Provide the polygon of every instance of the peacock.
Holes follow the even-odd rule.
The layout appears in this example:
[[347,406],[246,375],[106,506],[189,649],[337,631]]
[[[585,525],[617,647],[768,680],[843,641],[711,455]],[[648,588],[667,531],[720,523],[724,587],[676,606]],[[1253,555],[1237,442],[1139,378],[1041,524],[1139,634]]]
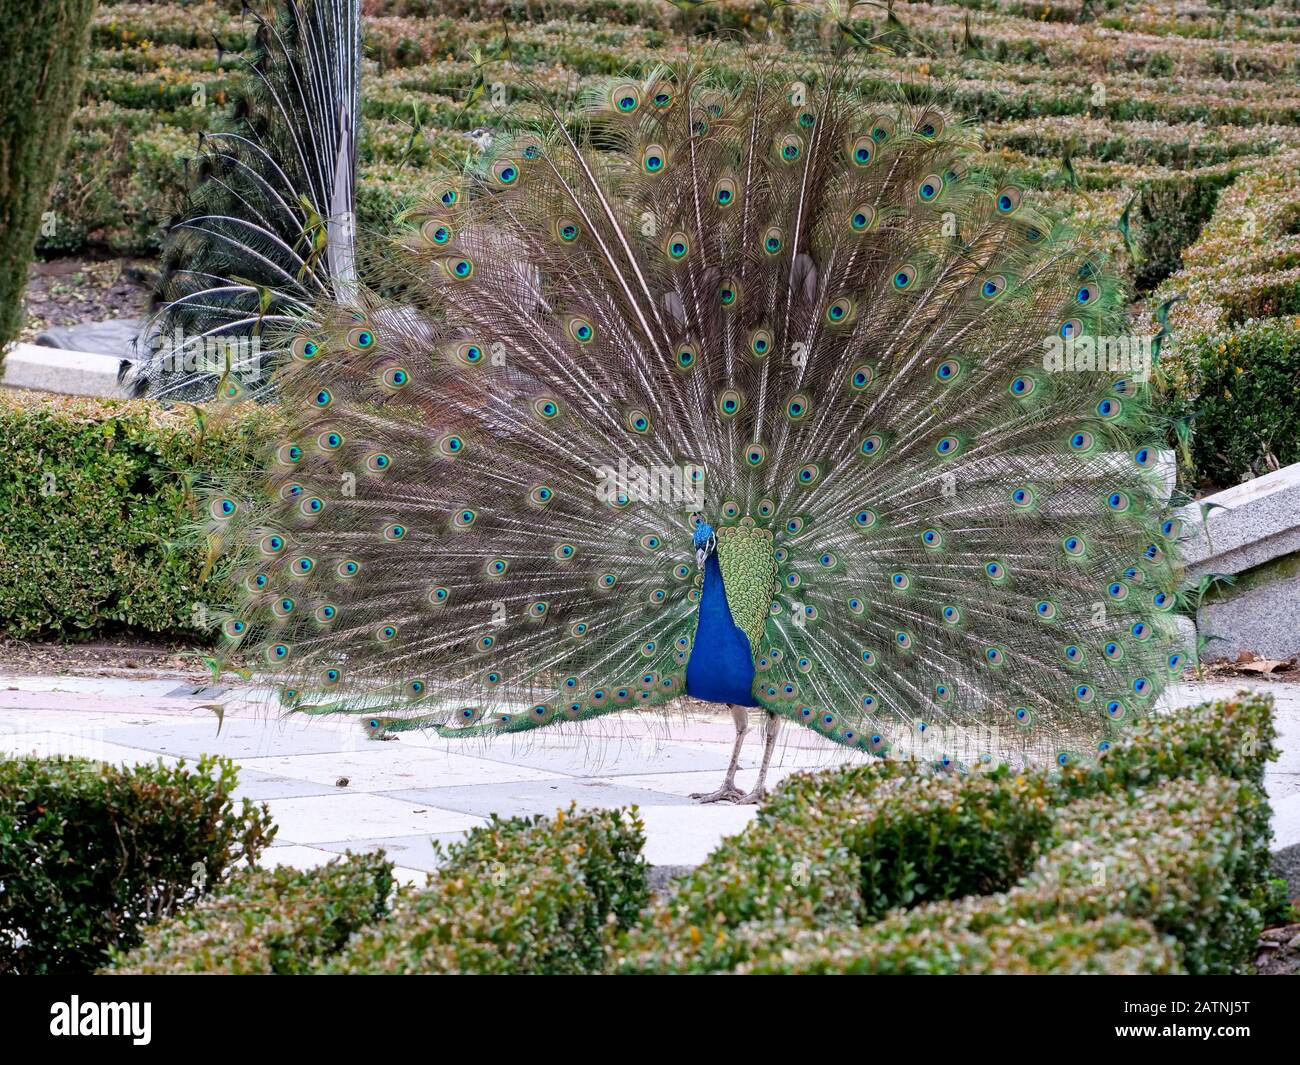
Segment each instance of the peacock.
[[[725,780],[701,801],[757,802],[784,720],[867,756],[917,757],[950,772],[984,761],[1082,763],[1099,757],[1129,720],[1146,713],[1184,660],[1174,620],[1180,576],[1145,368],[1106,359],[1125,326],[1123,287],[1092,246],[1014,182],[980,164],[978,133],[934,100],[863,96],[846,66],[829,61],[802,80],[757,57],[741,72],[689,59],[591,83],[568,118],[541,110],[518,129],[497,129],[486,152],[453,178],[435,181],[395,236],[363,242],[344,285],[332,284],[288,327],[264,415],[265,465],[206,482],[201,526],[221,551],[229,600],[218,619],[227,658],[256,665],[290,712],[356,715],[373,738],[417,728],[455,739],[512,735],[698,699],[730,708],[737,734]],[[750,719],[763,723],[758,784],[745,795],[734,781]],[[215,403],[240,411],[259,393],[226,373]]]

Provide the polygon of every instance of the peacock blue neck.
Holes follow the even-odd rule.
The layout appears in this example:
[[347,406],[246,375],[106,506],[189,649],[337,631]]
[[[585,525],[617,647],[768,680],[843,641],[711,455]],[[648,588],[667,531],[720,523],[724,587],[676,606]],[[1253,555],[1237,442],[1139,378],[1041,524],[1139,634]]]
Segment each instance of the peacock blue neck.
[[727,600],[722,573],[716,554],[711,554],[706,561],[695,636],[686,672],[686,690],[691,696],[705,701],[746,706],[758,706],[752,692],[755,670],[749,638],[734,622]]

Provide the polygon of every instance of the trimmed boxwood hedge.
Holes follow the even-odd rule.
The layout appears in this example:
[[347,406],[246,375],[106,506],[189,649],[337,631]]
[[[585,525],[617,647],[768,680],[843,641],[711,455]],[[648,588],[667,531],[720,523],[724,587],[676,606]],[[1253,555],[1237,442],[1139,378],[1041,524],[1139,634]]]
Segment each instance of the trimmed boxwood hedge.
[[0,455],[4,456],[5,475],[0,478],[0,633],[18,637],[93,635],[121,627],[193,638],[202,627],[202,549],[188,542],[186,526],[193,516],[186,471],[199,463],[212,468],[245,468],[255,460],[257,413],[205,433],[189,411],[164,412],[152,403],[54,397],[0,389]]
[[301,871],[289,868],[243,870],[193,907],[145,931],[143,943],[131,951],[114,950],[107,973],[126,974],[224,973],[289,975],[309,972],[322,960],[338,952],[352,933],[386,916],[394,884],[393,866],[381,853],[374,855],[347,855],[316,869]]
[[[1243,971],[1268,907],[1268,806],[1263,789],[1264,766],[1277,755],[1270,697],[1246,695],[1140,722],[1093,767],[1012,774],[1001,768],[962,779],[915,765],[886,764],[791,777],[744,832],[726,841],[666,899],[659,899],[620,943],[610,966],[617,973],[792,971],[975,971],[1003,956],[982,941],[985,931],[1017,920],[1045,926],[1032,941],[1071,970],[1092,971],[1113,963],[1139,971],[1165,971],[1167,952],[1129,951],[1138,927],[1110,926],[1099,949],[1109,960],[1066,946],[1058,937],[1060,919],[1074,913],[1084,921],[1119,916],[1152,926],[1147,938],[1169,937],[1179,970],[1198,972]],[[966,863],[972,861],[986,887],[972,886]],[[1099,864],[1105,875],[1096,891],[1091,884]]]
[[254,861],[276,834],[265,807],[233,799],[236,771],[229,760],[204,756],[191,771],[183,761],[171,768],[158,764],[121,768],[81,759],[0,759],[0,973],[88,973],[104,963],[109,948],[129,949],[139,942],[142,927],[194,899],[201,885],[219,884],[236,862]]

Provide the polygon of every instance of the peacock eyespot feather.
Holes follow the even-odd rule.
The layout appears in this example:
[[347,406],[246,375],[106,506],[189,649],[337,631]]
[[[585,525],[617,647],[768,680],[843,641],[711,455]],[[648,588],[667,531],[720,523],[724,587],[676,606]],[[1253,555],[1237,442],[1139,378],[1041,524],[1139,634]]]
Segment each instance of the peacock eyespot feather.
[[372,349],[376,343],[376,338],[370,328],[366,326],[356,326],[349,331],[346,339],[349,346],[356,350],[363,351]]
[[1068,441],[1068,445],[1071,450],[1077,453],[1088,453],[1095,447],[1095,437],[1091,432],[1084,430],[1079,430],[1072,434]]
[[757,507],[757,511],[760,517],[769,518],[775,513],[776,505],[774,501],[765,497],[759,503]]
[[368,471],[374,473],[381,473],[390,468],[392,464],[392,459],[388,454],[381,452],[375,452],[368,455],[365,460],[365,466]]
[[698,355],[694,347],[688,345],[680,347],[676,350],[674,358],[676,368],[680,370],[687,371],[694,369],[698,362]]
[[332,623],[336,619],[338,612],[337,608],[331,604],[323,604],[315,610],[314,617],[317,623],[322,625],[326,625]]
[[248,629],[247,623],[239,619],[230,619],[225,622],[222,627],[223,635],[232,640],[236,640],[241,638],[247,633]]
[[320,389],[313,398],[313,405],[322,409],[330,406],[333,400],[332,393],[327,389]]
[[291,343],[290,350],[295,358],[304,361],[310,361],[316,358],[320,352],[318,344],[313,340],[304,336],[296,336]]
[[1153,595],[1152,600],[1153,606],[1158,610],[1164,612],[1172,610],[1176,604],[1176,598],[1174,595],[1164,591],[1158,591]]
[[641,103],[641,93],[637,86],[629,82],[624,82],[615,86],[610,90],[609,99],[614,109],[621,114],[630,114],[636,111]]
[[1062,339],[1077,339],[1083,335],[1084,329],[1083,323],[1078,319],[1069,319],[1061,323],[1058,329],[1058,333]]
[[919,201],[923,203],[931,203],[938,199],[944,189],[944,182],[941,176],[933,174],[923,178],[918,185],[916,194]]
[[650,418],[644,410],[634,409],[627,412],[624,421],[625,426],[632,432],[639,435],[643,435],[649,432],[651,427]]
[[666,165],[667,153],[661,144],[651,144],[644,149],[641,157],[643,170],[649,174],[657,174],[662,172]]
[[576,549],[573,544],[565,543],[560,543],[554,549],[553,554],[556,560],[562,562],[566,562],[572,559],[576,553]]
[[578,343],[584,345],[588,344],[594,339],[595,333],[594,328],[590,321],[582,317],[574,317],[569,321],[568,328],[569,335]]
[[915,267],[909,264],[899,267],[894,273],[892,279],[892,285],[895,290],[900,291],[908,290],[915,282],[917,275],[917,271]]
[[1086,659],[1086,653],[1080,646],[1071,644],[1066,646],[1063,651],[1064,657],[1069,664],[1077,666],[1082,665]]
[[945,623],[951,626],[960,626],[963,620],[960,608],[955,605],[949,604],[941,607],[941,615]]
[[1096,408],[1098,416],[1104,419],[1110,420],[1118,417],[1122,412],[1123,408],[1122,401],[1118,399],[1106,398],[1099,402]]
[[1062,540],[1062,547],[1066,555],[1072,557],[1083,557],[1086,553],[1086,543],[1083,537],[1076,535],[1069,535]]
[[1107,587],[1107,594],[1110,599],[1117,602],[1121,602],[1127,599],[1130,594],[1130,589],[1128,585],[1121,581],[1115,581],[1110,583]]
[[438,219],[432,219],[425,222],[421,228],[422,233],[427,241],[436,246],[445,246],[450,242],[454,235],[453,229],[446,221]]
[[796,477],[796,483],[803,487],[810,487],[818,482],[821,478],[822,472],[819,464],[815,463],[804,464],[797,472]]
[[328,430],[319,435],[316,441],[318,449],[323,452],[336,452],[342,448],[344,441],[344,437],[336,431]]
[[785,580],[786,585],[792,590],[798,588],[801,584],[801,575],[793,572],[786,575]]
[[254,593],[265,590],[269,586],[270,580],[266,573],[255,573],[250,575],[245,579],[244,584],[245,588],[250,592]]
[[450,590],[444,586],[436,586],[429,591],[428,598],[430,604],[436,606],[443,606],[450,600]]
[[1121,513],[1127,512],[1131,506],[1131,501],[1129,495],[1122,491],[1113,491],[1106,498],[1106,505],[1112,512]]
[[724,309],[731,308],[738,304],[741,294],[741,287],[739,281],[734,278],[726,278],[720,283],[719,292],[719,300]]
[[538,417],[545,421],[551,421],[558,417],[561,412],[560,403],[552,397],[542,397],[535,400],[532,405],[533,410]]
[[397,636],[398,632],[397,627],[391,624],[383,624],[374,633],[376,640],[382,643],[390,642]]
[[263,555],[272,557],[277,556],[285,550],[286,546],[286,542],[283,536],[274,533],[263,536],[258,544]]
[[853,320],[856,315],[856,303],[848,297],[840,297],[828,305],[825,314],[826,321],[833,325],[843,325]]
[[757,467],[762,465],[766,459],[767,455],[765,446],[760,443],[755,443],[746,447],[744,456],[746,464],[751,467]]
[[457,433],[448,433],[441,436],[438,441],[437,446],[439,453],[445,457],[452,458],[459,456],[465,451],[465,440]]
[[985,649],[984,658],[986,664],[993,668],[997,668],[1003,665],[1006,657],[1006,654],[1003,648],[992,646]]
[[1138,621],[1133,624],[1130,629],[1130,635],[1136,640],[1140,642],[1146,642],[1151,638],[1153,630],[1150,625],[1143,621]]
[[403,367],[387,367],[381,375],[381,382],[385,388],[395,391],[405,388],[410,382],[410,373]]
[[724,519],[733,520],[739,516],[740,512],[739,504],[734,501],[725,501],[721,508]]
[[1012,505],[1018,509],[1025,510],[1033,508],[1036,501],[1036,497],[1033,489],[1027,486],[1021,486],[1012,490],[1010,497]]
[[421,679],[413,679],[406,682],[404,686],[404,691],[408,698],[413,699],[419,699],[423,697],[427,694],[427,684]]
[[934,450],[938,457],[948,459],[956,456],[962,451],[962,441],[960,437],[951,434],[943,436],[936,444]]
[[1140,468],[1147,469],[1151,467],[1155,460],[1153,449],[1148,447],[1140,447],[1132,455],[1133,462]]
[[585,622],[577,622],[571,626],[569,631],[571,636],[575,638],[581,638],[586,636],[589,631],[589,624]]
[[1182,523],[1181,519],[1168,519],[1161,524],[1161,534],[1168,540],[1177,540],[1182,534]]
[[862,233],[868,231],[873,225],[875,218],[875,209],[869,205],[861,204],[853,209],[849,216],[850,230],[855,233]]
[[209,512],[212,517],[219,521],[227,520],[237,512],[238,506],[234,501],[226,497],[213,499],[209,505]]
[[748,347],[751,354],[756,358],[766,358],[771,352],[774,341],[772,333],[765,327],[752,331],[749,337]]
[[716,182],[714,188],[714,201],[720,208],[726,208],[733,205],[737,197],[737,185],[733,179],[725,177]]
[[1013,378],[1007,390],[1013,397],[1021,399],[1026,398],[1033,394],[1037,387],[1037,381],[1032,375],[1022,374]]
[[617,577],[612,573],[606,573],[599,576],[596,581],[597,588],[602,591],[610,591],[617,587]]
[[286,661],[290,655],[290,649],[287,644],[277,643],[268,647],[265,653],[266,659],[272,663],[276,663]]
[[895,645],[898,649],[906,651],[911,649],[913,645],[913,639],[910,633],[903,631],[898,631],[895,635]]
[[793,422],[799,422],[805,420],[811,412],[811,401],[808,395],[804,393],[798,393],[790,398],[787,402],[786,409],[787,418]]
[[347,559],[338,563],[335,569],[336,576],[347,581],[354,578],[361,572],[361,563],[355,560]]
[[656,588],[651,591],[649,597],[652,604],[659,605],[665,602],[667,597],[667,591],[662,588]]
[[860,453],[865,457],[873,459],[877,458],[885,451],[885,442],[883,437],[878,434],[872,434],[864,439],[860,445]]
[[773,226],[769,228],[765,233],[763,237],[762,246],[764,253],[770,256],[779,253],[782,247],[783,241],[783,234],[781,228]]
[[453,207],[459,202],[459,191],[455,186],[445,183],[435,187],[434,196],[444,207]]
[[549,609],[549,605],[546,601],[538,600],[529,605],[526,612],[527,616],[530,620],[540,620],[545,617]]
[[1124,649],[1121,644],[1113,640],[1104,643],[1102,650],[1103,655],[1107,660],[1116,661],[1122,659],[1124,655]]
[[946,127],[945,121],[942,115],[937,112],[927,112],[917,125],[916,132],[925,139],[935,139],[941,135]]
[[850,143],[847,150],[849,161],[855,166],[860,168],[869,167],[875,157],[875,142],[869,135],[857,138]]
[[860,597],[852,596],[846,600],[846,604],[851,613],[856,615],[860,615],[864,613],[865,609],[864,601]]
[[1080,287],[1075,294],[1075,300],[1082,306],[1090,306],[1096,303],[1100,295],[1100,288],[1094,283],[1090,283]]
[[924,546],[930,550],[941,550],[944,546],[944,539],[940,531],[932,528],[923,531],[920,537]]
[[795,134],[788,134],[778,142],[778,154],[782,161],[790,163],[799,159],[803,151],[803,138]]
[[467,365],[475,366],[482,363],[484,356],[482,347],[478,344],[473,342],[465,342],[455,347],[455,354],[457,359]]
[[1055,620],[1058,614],[1058,609],[1055,603],[1050,600],[1043,600],[1036,603],[1035,610],[1036,615],[1041,621],[1048,622]]
[[543,508],[550,504],[554,498],[554,490],[549,486],[543,485],[539,485],[532,488],[529,493],[529,500],[532,505],[539,508]]
[[518,163],[512,159],[501,159],[492,164],[490,172],[492,177],[499,187],[506,188],[514,186],[520,178],[520,169]]
[[952,384],[959,379],[963,371],[962,363],[955,359],[947,359],[938,364],[934,372],[935,379],[942,384]]
[[569,219],[564,219],[557,222],[555,229],[556,234],[560,241],[566,244],[571,244],[576,242],[581,233],[581,229],[578,223]]
[[664,249],[669,258],[675,261],[680,261],[686,258],[690,250],[690,241],[688,235],[681,231],[675,231],[665,240]]
[[871,135],[873,140],[880,144],[889,140],[894,134],[896,127],[892,119],[885,116],[879,116],[872,121]]
[[467,529],[471,527],[477,519],[477,511],[470,507],[464,507],[456,512],[453,516],[452,520],[455,527],[461,529]]
[[295,465],[300,462],[303,456],[302,448],[295,444],[286,444],[280,446],[277,450],[276,457],[278,462],[282,465]]
[[291,561],[289,568],[292,575],[298,577],[303,577],[307,576],[313,572],[315,568],[315,560],[308,556],[299,556]]
[[897,572],[891,575],[891,584],[894,590],[901,591],[906,591],[910,589],[912,581],[909,575],[904,572]]
[[1007,285],[1005,275],[993,275],[983,280],[980,289],[980,296],[986,300],[995,300],[1005,292]]
[[854,516],[854,524],[860,529],[870,529],[877,523],[877,516],[874,510],[864,509],[857,512]]
[[496,645],[496,640],[494,636],[490,635],[484,635],[477,638],[474,642],[475,649],[480,653],[486,653],[491,651]]
[[1022,199],[1021,190],[1014,186],[1005,186],[996,193],[995,202],[997,211],[1004,216],[1014,214],[1019,207]]
[[484,574],[488,577],[494,579],[498,579],[504,576],[508,572],[509,566],[509,562],[502,558],[495,558],[487,561],[484,565]]
[[1015,707],[1012,712],[1013,717],[1017,724],[1021,726],[1029,726],[1032,722],[1032,713],[1027,707]]

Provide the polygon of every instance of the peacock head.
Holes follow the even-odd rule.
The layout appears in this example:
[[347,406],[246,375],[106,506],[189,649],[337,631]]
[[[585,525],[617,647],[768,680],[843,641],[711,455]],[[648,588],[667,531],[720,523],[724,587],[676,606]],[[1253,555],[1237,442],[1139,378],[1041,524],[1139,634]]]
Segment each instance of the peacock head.
[[717,549],[717,538],[713,527],[706,522],[700,521],[694,530],[693,542],[696,549],[698,566],[702,569],[708,557]]

